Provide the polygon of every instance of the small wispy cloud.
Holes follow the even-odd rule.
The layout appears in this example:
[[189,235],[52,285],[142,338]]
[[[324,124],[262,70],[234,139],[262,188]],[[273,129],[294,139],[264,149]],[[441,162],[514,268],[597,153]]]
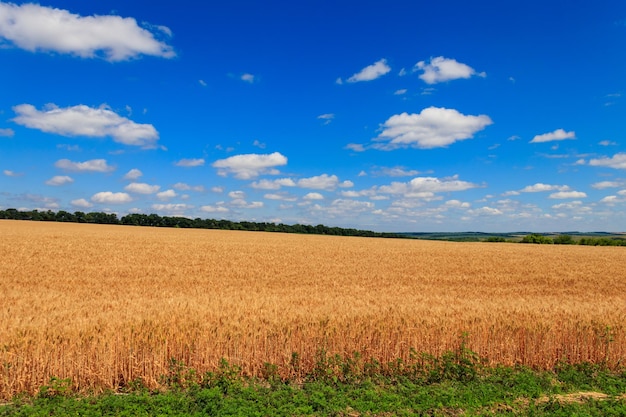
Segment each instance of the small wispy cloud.
[[540,143],[552,141],[558,141],[563,140],[576,139],[575,132],[573,131],[566,132],[564,129],[559,129],[548,133],[537,135],[529,142],[532,143]]
[[188,159],[184,158],[174,163],[175,166],[184,167],[195,167],[202,166],[205,164],[205,160],[202,158]]
[[[347,79],[347,83],[353,83],[367,81],[371,81],[381,77],[391,71],[386,59],[382,59],[364,68]],[[342,84],[341,79],[338,79],[338,84]]]
[[335,116],[335,114],[331,113],[325,113],[327,114],[322,114],[316,117],[321,120],[322,120],[324,125],[328,125],[329,124],[334,120]]
[[447,58],[440,56],[435,58],[431,58],[430,62],[420,61],[415,66],[414,71],[420,71],[424,72],[418,77],[428,84],[434,84],[459,79],[467,79],[473,76],[486,77],[486,73],[482,72],[478,73],[471,67],[465,64],[459,62],[454,59]]

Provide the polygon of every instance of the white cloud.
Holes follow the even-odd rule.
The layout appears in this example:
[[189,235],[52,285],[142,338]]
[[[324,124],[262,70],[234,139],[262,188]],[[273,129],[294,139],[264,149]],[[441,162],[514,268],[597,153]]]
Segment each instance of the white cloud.
[[626,153],[616,153],[612,158],[605,157],[596,159],[592,159],[588,162],[590,166],[603,166],[612,168],[617,169],[626,169]]
[[123,179],[128,180],[132,180],[132,181],[136,180],[142,176],[144,174],[138,169],[131,169],[124,175]]
[[141,194],[154,194],[160,189],[160,185],[150,185],[146,183],[138,183],[134,182],[127,185],[124,189],[129,192]]
[[277,166],[282,166],[287,164],[287,158],[278,152],[270,154],[247,154],[237,155],[224,159],[215,161],[212,166],[218,169],[218,174],[222,176],[232,174],[239,179],[251,179],[263,174],[277,175],[280,172],[274,168]]
[[297,201],[297,197],[290,195],[286,193],[269,193],[264,195],[264,198],[271,200],[292,201]]
[[185,211],[192,208],[194,206],[181,203],[176,204],[154,204],[150,207],[158,212],[166,212],[172,215],[184,215]]
[[205,212],[212,213],[225,213],[230,211],[228,208],[220,205],[206,205],[201,207],[201,210]]
[[232,191],[228,193],[228,197],[234,199],[244,199],[245,197],[245,193],[242,191]]
[[266,144],[261,142],[258,140],[254,140],[253,142],[253,146],[257,147],[261,149],[265,149],[266,148]]
[[218,186],[214,186],[213,188],[212,186],[210,190],[215,193],[222,193],[224,191],[223,187]]
[[0,130],[0,137],[13,137],[14,135],[14,130],[9,128],[3,128],[1,129]]
[[59,186],[71,183],[75,182],[74,181],[71,177],[67,176],[54,176],[45,182],[45,184],[52,186]]
[[324,121],[324,125],[326,125],[332,122],[332,121],[335,117],[335,114],[330,113],[324,114],[323,114],[316,117]]
[[182,159],[176,162],[175,165],[181,167],[195,167],[202,166],[205,164],[205,160],[201,158],[196,158],[198,159]]
[[71,205],[75,207],[84,208],[89,208],[93,206],[93,204],[84,199],[80,198],[82,199],[76,199],[71,201]]
[[365,147],[361,144],[350,143],[345,146],[345,149],[351,150],[355,152],[363,152],[365,151]]
[[617,196],[613,195],[609,195],[601,199],[600,202],[605,204],[612,205],[617,203],[621,203],[625,201],[625,200]]
[[426,149],[440,147],[445,147],[458,141],[472,138],[475,133],[492,124],[492,120],[486,115],[473,116],[463,114],[454,109],[430,107],[422,110],[420,114],[410,114],[404,113],[392,116],[381,126],[383,130],[375,140],[375,141],[388,143],[374,145],[376,149],[390,150],[409,147]]
[[389,185],[385,185],[378,187],[378,191],[385,194],[400,195],[409,198],[423,198],[428,199],[433,198],[435,193],[461,191],[479,187],[477,184],[459,180],[456,176],[451,178],[442,180],[434,177],[417,177],[406,183],[398,182],[393,182]]
[[249,73],[245,73],[239,78],[243,81],[250,83],[254,83],[255,79],[255,75]]
[[604,141],[600,141],[598,144],[602,146],[613,146],[617,145],[617,143],[612,141],[607,140],[603,140]]
[[193,186],[191,186],[185,183],[180,182],[175,184],[172,187],[180,191],[189,191],[202,192],[206,191],[205,187],[201,185]]
[[154,148],[159,135],[156,129],[150,124],[139,124],[117,114],[104,105],[97,108],[93,108],[83,105],[64,108],[60,108],[53,104],[49,105],[42,111],[38,111],[32,104],[22,104],[12,107],[17,116],[12,120],[21,125],[48,133],[52,133],[67,136],[104,137],[111,136],[115,142],[127,145],[138,146],[145,148]]
[[596,189],[616,188],[622,186],[622,182],[612,181],[602,181],[592,184],[591,186]]
[[351,216],[356,213],[360,213],[372,210],[375,206],[373,203],[369,202],[347,199],[335,199],[329,207],[323,207],[316,204],[313,208],[313,210],[317,210],[325,212],[332,216],[342,216],[346,215]]
[[120,192],[115,193],[108,191],[106,192],[100,192],[95,194],[91,197],[91,201],[96,203],[107,204],[121,204],[130,202],[133,200],[129,194]]
[[[17,5],[9,3],[0,3],[0,37],[9,41],[18,47],[32,52],[41,51],[50,51],[69,54],[85,58],[102,57],[111,62],[127,60],[142,55],[147,55],[170,58],[176,55],[171,46],[157,39],[154,33],[139,26],[134,18],[111,15],[83,17],[65,10],[32,4]],[[156,28],[162,33],[171,36],[171,32],[167,27],[145,25],[151,28]]]
[[309,193],[304,196],[303,197],[304,200],[323,200],[324,198],[325,197],[321,194],[316,192],[313,192]]
[[6,176],[13,177],[17,177],[22,175],[22,174],[14,172],[15,171],[5,169],[4,171],[3,169],[3,174]]
[[549,198],[554,199],[562,199],[579,198],[583,198],[587,197],[587,194],[583,192],[575,191],[561,191],[554,193],[550,194]]
[[249,203],[242,198],[239,198],[232,200],[229,204],[234,207],[240,208],[251,209],[261,208],[265,205],[264,204],[263,202],[253,202]]
[[458,79],[467,79],[474,75],[485,77],[486,75],[484,72],[478,73],[472,68],[466,64],[460,63],[454,59],[450,59],[439,56],[441,57],[431,58],[430,63],[423,61],[418,62],[415,67],[415,70],[421,70],[424,72],[418,77],[428,84],[433,84]]
[[464,209],[466,208],[470,208],[470,204],[466,202],[462,202],[459,200],[449,200],[445,202],[444,206],[448,208],[460,208]]
[[557,141],[571,139],[576,139],[575,132],[573,131],[567,132],[563,129],[558,129],[553,132],[537,135],[529,142],[532,143],[540,143],[552,141]]
[[161,200],[165,200],[167,199],[176,197],[178,195],[173,189],[169,189],[164,191],[163,191],[156,194],[157,198],[158,198]]
[[201,86],[206,87],[207,85],[207,83],[203,80],[201,79],[198,81]]
[[256,181],[251,184],[251,187],[256,189],[273,190],[279,190],[282,186],[291,187],[296,186],[296,183],[292,179],[288,178],[280,178],[282,179],[271,180],[263,179],[259,181]]
[[471,214],[481,216],[494,216],[503,215],[504,213],[500,210],[499,209],[486,206],[483,206],[485,207],[467,211]]
[[539,183],[535,183],[537,184],[527,186],[520,190],[520,192],[531,193],[537,192],[556,191],[566,191],[570,188],[566,185],[554,185]]
[[55,167],[61,169],[68,171],[83,172],[100,172],[104,173],[113,171],[116,169],[113,167],[108,165],[105,159],[96,159],[90,160],[83,162],[74,162],[67,159],[62,159],[55,162]]
[[374,80],[390,72],[391,68],[387,65],[387,61],[385,59],[381,59],[375,63],[364,68],[360,72],[356,73],[346,80],[350,83]]
[[383,167],[378,171],[374,173],[377,175],[388,176],[393,177],[414,176],[419,174],[419,171],[415,170],[406,170],[404,167],[398,166],[396,167]]
[[394,95],[402,95],[406,94],[408,90],[406,89],[399,89],[394,92]]
[[347,181],[339,182],[339,178],[335,175],[322,174],[322,175],[306,178],[300,179],[297,183],[298,187],[304,188],[324,190],[333,190],[339,187],[346,188],[351,187],[354,185],[351,181]]

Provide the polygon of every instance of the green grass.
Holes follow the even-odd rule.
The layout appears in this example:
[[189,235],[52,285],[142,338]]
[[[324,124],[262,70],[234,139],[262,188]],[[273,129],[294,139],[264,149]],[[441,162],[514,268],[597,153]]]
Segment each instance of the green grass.
[[[18,396],[9,404],[0,406],[0,416],[397,416],[481,416],[504,415],[555,416],[626,416],[626,371],[611,372],[596,364],[559,365],[551,372],[539,372],[524,368],[484,368],[476,355],[461,346],[458,352],[450,352],[441,358],[423,357],[419,367],[396,362],[383,366],[375,362],[361,360],[357,354],[347,359],[320,353],[316,370],[300,381],[278,379],[271,365],[267,365],[265,379],[249,379],[242,377],[237,367],[224,362],[218,371],[200,376],[179,362],[173,361],[169,374],[162,377],[167,389],[160,392],[152,392],[142,387],[139,381],[126,388],[126,392],[112,392],[96,396],[82,395],[71,391],[71,381],[54,379],[34,397]],[[563,399],[559,395],[589,391],[606,394],[603,398],[576,401]]]

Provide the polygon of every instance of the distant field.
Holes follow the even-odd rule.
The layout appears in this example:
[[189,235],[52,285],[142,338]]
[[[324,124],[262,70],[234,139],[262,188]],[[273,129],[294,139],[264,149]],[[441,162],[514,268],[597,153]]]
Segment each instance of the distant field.
[[[123,386],[139,378],[149,387],[156,387],[174,359],[202,372],[217,368],[221,357],[241,367],[247,375],[261,375],[266,362],[277,365],[282,377],[297,377],[311,370],[320,349],[348,356],[357,351],[384,363],[409,356],[411,349],[436,355],[457,348],[462,334],[467,333],[468,347],[494,364],[521,364],[548,370],[560,361],[605,363],[614,368],[626,357],[626,253],[623,248],[545,245],[518,245],[302,235],[289,234],[52,223],[1,220],[0,231],[0,399],[22,392],[35,392],[53,376],[71,379],[76,388],[95,391]],[[294,351],[300,356],[297,366],[291,363]]]

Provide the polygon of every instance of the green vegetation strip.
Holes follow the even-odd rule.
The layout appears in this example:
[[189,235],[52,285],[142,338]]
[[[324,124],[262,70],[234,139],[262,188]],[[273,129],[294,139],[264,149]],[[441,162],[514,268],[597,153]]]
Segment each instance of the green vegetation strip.
[[363,368],[356,374],[351,366],[352,359],[344,360],[336,356],[323,358],[316,372],[301,381],[283,381],[272,373],[274,366],[267,364],[267,378],[261,380],[243,378],[237,368],[223,361],[219,371],[198,378],[194,371],[174,361],[169,374],[162,377],[167,390],[152,392],[142,387],[140,382],[132,383],[125,391],[94,396],[75,394],[70,380],[53,379],[36,397],[18,396],[10,403],[0,406],[0,416],[392,416],[430,415],[435,416],[529,415],[538,416],[626,416],[626,370],[620,372],[608,371],[600,365],[583,364],[558,366],[553,372],[538,372],[523,368],[484,368],[473,356],[449,354],[437,362],[437,366],[415,372],[397,366],[394,372],[380,372],[383,367]]

